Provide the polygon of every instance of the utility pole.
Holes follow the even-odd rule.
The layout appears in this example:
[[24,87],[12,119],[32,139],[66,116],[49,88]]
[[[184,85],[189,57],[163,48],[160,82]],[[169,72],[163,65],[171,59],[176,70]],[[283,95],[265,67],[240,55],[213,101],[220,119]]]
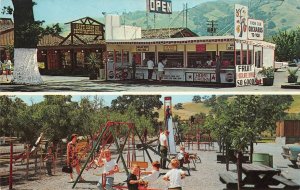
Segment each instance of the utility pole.
[[213,36],[214,36],[215,32],[216,34],[217,28],[216,27],[218,26],[217,21],[213,20],[209,21],[207,21],[207,32],[212,34],[210,35]]
[[186,3],[186,29],[188,26],[188,3]]

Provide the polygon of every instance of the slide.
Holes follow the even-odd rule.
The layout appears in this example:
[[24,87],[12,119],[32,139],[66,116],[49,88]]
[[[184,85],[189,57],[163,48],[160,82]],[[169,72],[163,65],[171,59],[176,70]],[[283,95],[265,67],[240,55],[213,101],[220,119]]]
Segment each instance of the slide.
[[173,127],[173,123],[171,115],[167,122],[167,126],[169,133],[170,131],[168,140],[169,144],[169,154],[177,154],[176,148],[175,137],[174,139],[175,132]]

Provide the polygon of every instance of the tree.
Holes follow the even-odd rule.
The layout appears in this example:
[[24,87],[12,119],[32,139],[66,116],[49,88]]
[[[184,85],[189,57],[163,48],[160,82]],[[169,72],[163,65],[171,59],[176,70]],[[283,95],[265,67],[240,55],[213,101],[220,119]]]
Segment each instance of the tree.
[[163,103],[160,100],[161,96],[159,95],[150,95],[145,96],[141,95],[133,95],[127,96],[129,95],[123,95],[125,96],[120,96],[116,98],[118,99],[112,100],[111,107],[112,111],[117,111],[121,113],[125,113],[131,104],[135,108],[138,114],[138,115],[142,116],[143,115],[152,119],[153,122],[155,122],[159,115],[157,111],[154,110],[158,110],[162,107]]
[[174,108],[174,109],[179,110],[180,109],[184,109],[183,106],[183,104],[181,103],[179,103],[175,105]]
[[13,83],[18,84],[22,84],[39,85],[43,83],[43,82],[38,69],[37,58],[37,45],[41,37],[45,34],[57,34],[62,31],[58,24],[53,25],[52,27],[48,27],[45,29],[42,28],[43,21],[35,21],[34,19],[33,6],[37,4],[30,0],[12,0],[14,8],[13,10],[11,7],[4,7],[4,12],[9,14],[13,14],[14,20],[14,58],[14,64]]
[[192,100],[194,103],[201,103],[202,101],[202,100],[201,96],[197,95],[198,96],[194,96]]

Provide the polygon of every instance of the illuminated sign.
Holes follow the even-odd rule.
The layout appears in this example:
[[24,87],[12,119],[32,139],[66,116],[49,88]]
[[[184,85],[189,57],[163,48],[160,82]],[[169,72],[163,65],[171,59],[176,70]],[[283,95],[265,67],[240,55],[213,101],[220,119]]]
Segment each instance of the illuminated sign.
[[149,50],[149,46],[141,45],[137,46],[136,47],[136,52],[148,52]]
[[103,34],[103,30],[102,26],[98,25],[92,25],[76,23],[71,23],[71,30],[73,34],[86,35],[95,35],[102,36]]
[[168,14],[172,14],[172,1],[170,0],[147,0],[147,10],[152,13]]
[[167,52],[176,52],[177,50],[177,45],[164,45],[164,51]]

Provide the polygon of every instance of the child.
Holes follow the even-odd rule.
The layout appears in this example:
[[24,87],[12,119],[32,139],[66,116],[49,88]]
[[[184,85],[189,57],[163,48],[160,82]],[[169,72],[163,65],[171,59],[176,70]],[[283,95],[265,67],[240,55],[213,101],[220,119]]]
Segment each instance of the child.
[[172,159],[171,162],[171,166],[172,170],[168,171],[164,177],[163,176],[163,180],[168,181],[170,181],[170,184],[168,189],[177,190],[182,190],[182,180],[185,176],[185,172],[184,172],[180,169],[178,169],[180,165],[179,161],[176,159]]
[[146,172],[141,172],[142,176],[144,174],[148,174],[148,175],[143,177],[142,180],[149,182],[150,184],[154,184],[159,177],[160,172],[159,171],[160,165],[159,161],[156,161],[152,163],[153,169],[152,167],[152,171],[149,172],[145,171]]
[[[102,174],[105,180],[105,188],[107,190],[111,190],[113,189],[114,173],[120,172],[119,171],[119,170],[116,160],[111,159],[111,153],[109,149],[105,149],[102,155],[101,153],[98,160],[98,164],[101,168],[102,166],[104,167],[103,172],[103,174]],[[99,190],[100,190],[104,189],[103,186],[102,182],[102,178],[101,178],[98,183],[97,186]],[[102,157],[103,155],[104,159]]]
[[127,180],[127,182],[128,190],[138,190],[138,186],[141,181],[137,179],[139,178],[136,176],[138,176],[140,171],[138,167],[139,166],[134,165],[132,168],[131,173],[129,173]]
[[52,148],[50,147],[48,147],[48,150],[45,158],[44,159],[46,162],[47,175],[50,176],[52,176],[52,165],[54,160],[54,156],[52,152]]

